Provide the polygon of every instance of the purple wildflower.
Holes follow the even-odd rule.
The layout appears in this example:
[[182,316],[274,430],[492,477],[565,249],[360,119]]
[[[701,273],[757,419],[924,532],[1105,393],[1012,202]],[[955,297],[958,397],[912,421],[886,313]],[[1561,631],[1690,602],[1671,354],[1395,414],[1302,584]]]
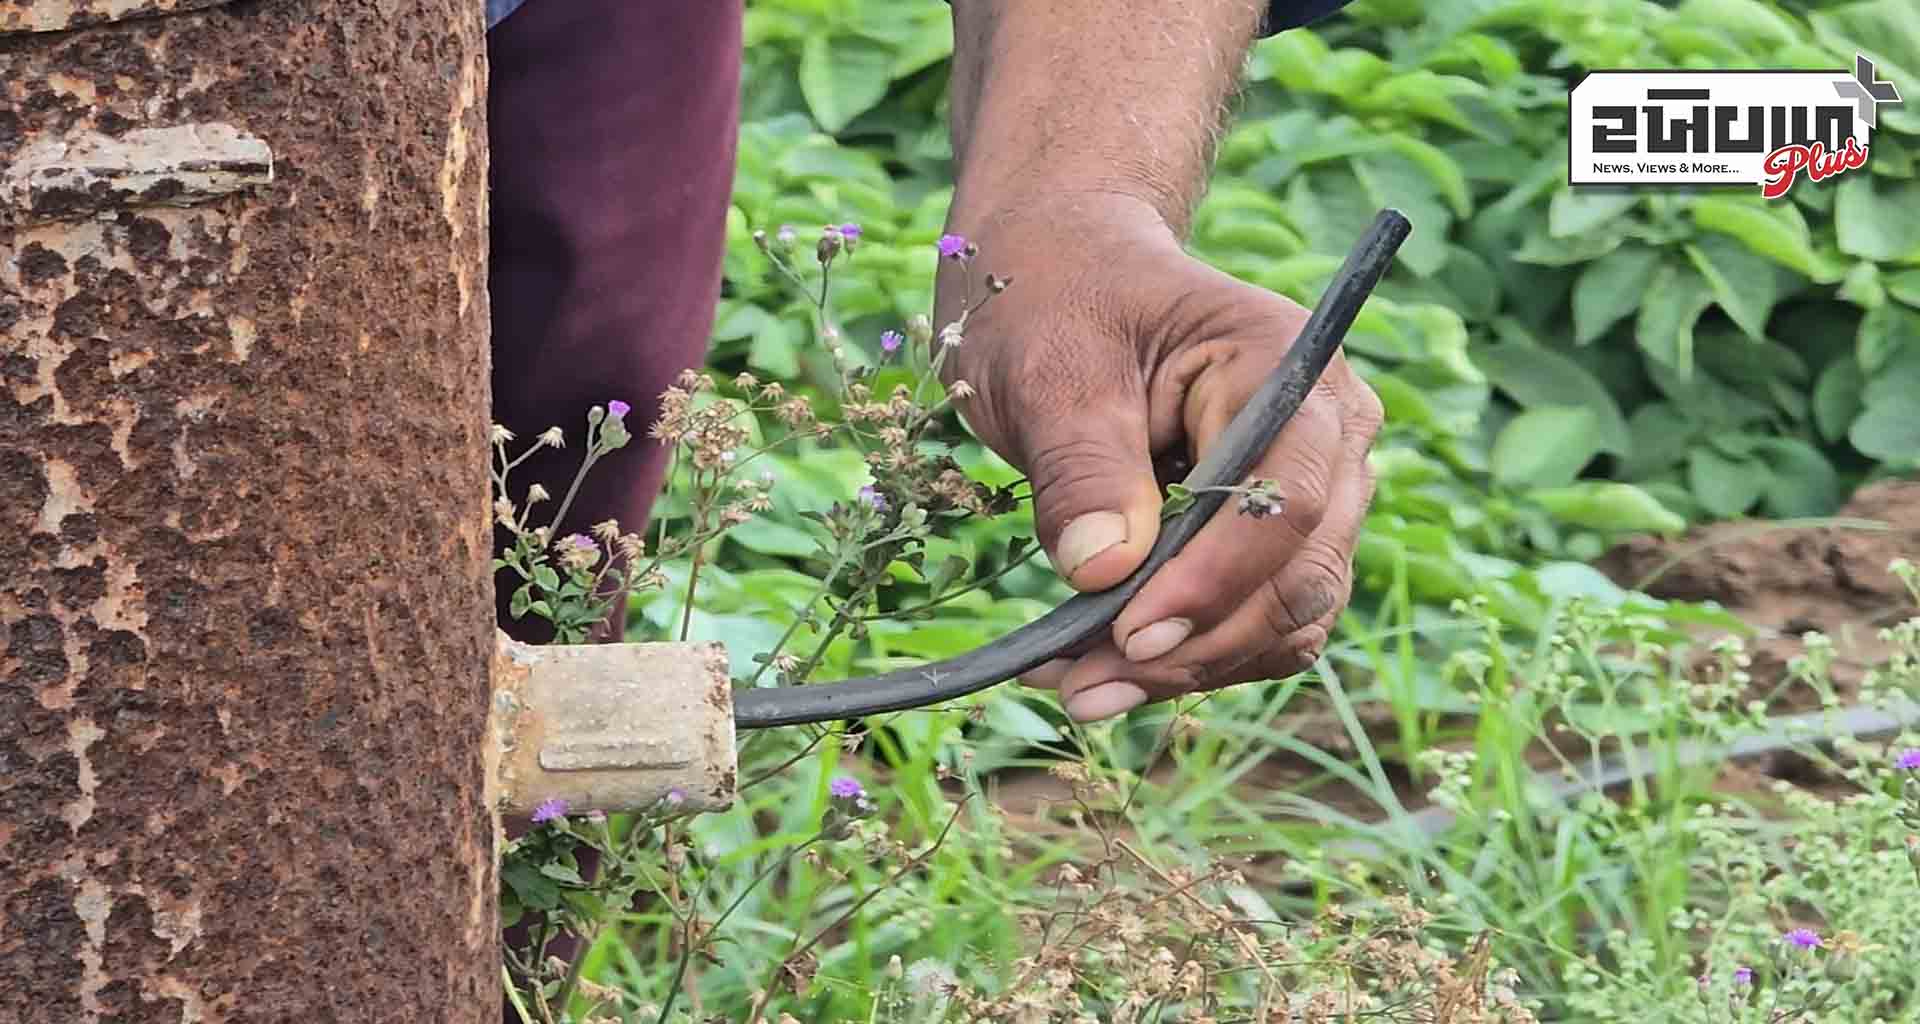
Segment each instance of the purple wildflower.
[[898,350],[904,342],[904,335],[894,330],[887,330],[880,336],[880,345],[883,352],[890,353]]
[[1734,982],[1738,985],[1746,986],[1752,983],[1753,972],[1751,968],[1746,966],[1739,966],[1733,973]]
[[630,411],[631,407],[627,402],[619,400],[613,400],[608,403],[608,411],[610,416],[615,419],[623,419]]
[[1920,771],[1920,749],[1910,749],[1898,755],[1895,761],[1895,768],[1902,770]]
[[1795,928],[1785,933],[1783,937],[1787,943],[1801,949],[1808,950],[1818,948],[1821,944],[1821,939],[1817,933],[1810,929],[1804,928]]
[[841,776],[833,779],[829,785],[829,792],[832,797],[840,799],[856,800],[865,796],[865,791],[859,781],[851,777]]
[[850,241],[856,241],[862,236],[862,229],[859,224],[849,222],[839,226],[839,232],[843,239]]
[[665,798],[667,803],[672,806],[678,806],[685,803],[687,796],[685,790],[681,787],[676,786],[669,789]]
[[879,493],[873,486],[869,485],[861,489],[858,493],[859,498],[877,511],[886,511],[887,503],[885,496]]
[[573,533],[564,538],[561,543],[581,550],[597,550],[597,546],[594,540],[584,534],[578,533]]
[[791,224],[783,224],[778,230],[776,234],[776,240],[783,245],[789,245],[793,244],[796,238],[796,232],[794,228]]
[[965,253],[968,242],[963,236],[955,234],[943,234],[936,244],[939,254],[946,258],[957,258]]
[[535,824],[540,824],[565,817],[568,810],[568,803],[565,799],[557,798],[551,798],[538,804],[532,812],[530,820]]

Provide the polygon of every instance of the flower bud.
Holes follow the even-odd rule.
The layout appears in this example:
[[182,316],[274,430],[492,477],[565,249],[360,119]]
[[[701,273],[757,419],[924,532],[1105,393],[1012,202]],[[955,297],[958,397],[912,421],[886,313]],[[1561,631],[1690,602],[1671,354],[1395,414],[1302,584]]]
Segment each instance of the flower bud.
[[837,227],[829,226],[824,229],[816,246],[816,258],[820,264],[824,266],[830,264],[843,247],[843,239]]
[[930,318],[924,314],[916,314],[908,320],[906,327],[906,336],[911,343],[918,346],[923,346],[929,343],[933,337],[933,328]]

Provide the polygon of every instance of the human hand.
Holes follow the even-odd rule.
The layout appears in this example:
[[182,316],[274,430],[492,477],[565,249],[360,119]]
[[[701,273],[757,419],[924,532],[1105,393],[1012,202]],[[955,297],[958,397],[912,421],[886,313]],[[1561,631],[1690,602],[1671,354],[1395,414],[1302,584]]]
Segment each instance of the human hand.
[[[942,376],[969,383],[974,396],[957,403],[970,428],[989,446],[1027,473],[1032,485],[1038,539],[1057,569],[1077,590],[1097,592],[1121,582],[1144,561],[1159,532],[1162,479],[1173,481],[1202,456],[1275,367],[1307,319],[1306,309],[1217,271],[1188,255],[1153,204],[1113,192],[1061,193],[959,223],[982,253],[976,265],[942,264],[936,321],[950,323],[962,310],[962,274],[994,272],[1014,285],[969,316],[962,342],[947,354]],[[1084,721],[1113,717],[1148,701],[1301,672],[1316,660],[1350,594],[1352,553],[1373,489],[1366,456],[1381,426],[1382,405],[1340,356],[1250,475],[1275,481],[1283,505],[1278,516],[1240,515],[1233,500],[1134,597],[1099,643],[1028,673],[1027,684],[1057,689],[1070,717]]]

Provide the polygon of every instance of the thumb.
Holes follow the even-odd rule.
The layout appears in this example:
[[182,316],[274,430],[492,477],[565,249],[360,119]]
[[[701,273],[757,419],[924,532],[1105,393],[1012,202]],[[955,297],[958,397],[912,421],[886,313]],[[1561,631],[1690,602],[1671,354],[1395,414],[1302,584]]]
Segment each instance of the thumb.
[[1143,563],[1157,537],[1161,499],[1152,461],[1144,400],[1132,402],[1111,393],[1086,404],[1060,403],[1050,412],[1035,414],[1022,426],[1021,450],[1032,490],[1037,537],[1058,573],[1079,591],[1099,591],[1119,583]]

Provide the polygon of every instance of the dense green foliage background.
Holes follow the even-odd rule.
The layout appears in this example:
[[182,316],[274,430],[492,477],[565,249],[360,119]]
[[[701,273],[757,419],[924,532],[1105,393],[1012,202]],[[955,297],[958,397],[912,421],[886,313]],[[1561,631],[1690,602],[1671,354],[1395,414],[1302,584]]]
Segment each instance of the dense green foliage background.
[[[1908,0],[1780,4],[1761,1],[1359,0],[1335,18],[1261,42],[1192,237],[1192,250],[1227,271],[1310,304],[1372,213],[1387,204],[1409,212],[1417,231],[1349,339],[1349,352],[1389,410],[1375,459],[1381,485],[1357,559],[1363,611],[1395,591],[1426,607],[1480,594],[1509,622],[1535,627],[1555,597],[1610,591],[1584,564],[1624,531],[1673,531],[1706,517],[1828,515],[1860,480],[1920,464],[1920,108],[1886,109],[1867,169],[1769,204],[1752,189],[1658,192],[1572,191],[1566,184],[1566,91],[1587,69],[1635,67],[1848,67],[1859,49],[1910,93],[1920,84],[1920,14]],[[756,0],[748,5],[744,124],[714,367],[824,385],[830,364],[812,342],[804,302],[765,270],[750,231],[859,221],[867,234],[857,259],[837,276],[835,303],[857,350],[876,357],[878,334],[929,308],[937,239],[950,193],[944,91],[952,28],[942,0]],[[1065,594],[1041,565],[1011,574],[973,621],[950,636],[936,626],[878,636],[872,658],[943,656],[1034,614],[1017,600]],[[821,507],[866,480],[852,452],[805,452],[781,459],[782,511]],[[737,530],[724,564],[776,572],[814,549],[809,538],[774,519]],[[983,572],[1029,524],[1019,514],[974,527],[961,554]],[[743,597],[723,624],[735,645],[784,627]],[[996,484],[1017,476],[976,445],[962,445],[962,461]]]

